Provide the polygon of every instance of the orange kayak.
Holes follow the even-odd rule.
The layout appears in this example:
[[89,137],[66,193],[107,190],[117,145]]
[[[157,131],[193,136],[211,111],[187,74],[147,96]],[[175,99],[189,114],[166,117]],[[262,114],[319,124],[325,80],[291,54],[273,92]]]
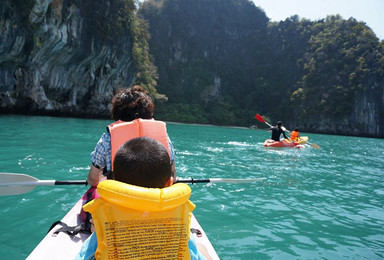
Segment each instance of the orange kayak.
[[271,147],[282,148],[286,147],[291,148],[303,148],[306,147],[298,142],[291,142],[285,139],[281,141],[277,141],[270,139],[266,139],[263,145],[266,147]]

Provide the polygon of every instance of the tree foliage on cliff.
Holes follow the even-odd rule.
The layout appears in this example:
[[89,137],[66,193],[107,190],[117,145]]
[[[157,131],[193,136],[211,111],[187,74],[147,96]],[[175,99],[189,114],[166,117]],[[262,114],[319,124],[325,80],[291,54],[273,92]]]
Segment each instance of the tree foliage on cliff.
[[299,88],[293,92],[291,96],[293,103],[300,107],[302,117],[319,117],[324,114],[335,118],[350,114],[353,108],[353,101],[357,95],[372,85],[371,80],[378,80],[382,79],[382,72],[383,68],[379,61],[383,59],[383,54],[379,47],[377,38],[371,30],[363,24],[358,22],[354,19],[344,20],[339,16],[330,16],[325,19],[314,23],[313,28],[319,32],[313,34],[308,43],[309,45],[304,55],[304,73],[301,80],[298,84]]
[[[253,90],[254,82],[263,82],[268,57],[261,54],[266,48],[267,42],[258,40],[264,38],[267,33],[267,27],[268,19],[263,12],[247,0],[197,0],[193,1],[187,0],[165,1],[148,1],[144,3],[140,10],[139,14],[149,21],[151,38],[150,43],[150,51],[154,56],[156,65],[159,73],[158,90],[168,96],[169,101],[165,107],[158,106],[157,115],[171,118],[176,107],[191,104],[196,108],[188,113],[192,115],[187,117],[190,122],[198,122],[200,116],[194,119],[195,109],[198,109],[207,122],[219,124],[236,124],[243,125],[248,123],[251,112],[257,99],[256,93],[249,95]],[[248,111],[245,117],[242,111]],[[179,120],[175,116],[173,120]]]
[[159,72],[158,89],[169,97],[168,104],[159,108],[162,113],[157,114],[171,120],[178,120],[179,115],[172,112],[177,108],[183,111],[183,120],[190,122],[202,121],[215,124],[246,125],[250,123],[256,111],[268,115],[274,120],[281,119],[289,123],[306,122],[312,122],[324,116],[339,120],[348,119],[351,115],[356,98],[372,86],[377,86],[375,90],[378,95],[383,94],[383,46],[370,28],[352,18],[345,20],[337,14],[317,21],[312,21],[293,16],[281,22],[270,22],[265,13],[248,0],[148,0],[140,7],[139,14],[149,22],[150,38],[150,49]]
[[148,23],[144,20],[136,16],[131,25],[131,33],[133,41],[133,45],[132,54],[137,71],[136,76],[136,80],[135,84],[138,84],[144,87],[153,97],[158,99],[162,97],[164,98],[166,96],[158,94],[156,88],[158,75],[157,74],[157,69],[154,65],[151,57],[149,53],[149,48],[148,41],[150,37],[148,30]]
[[134,84],[140,84],[154,97],[162,96],[157,93],[156,87],[157,83],[157,70],[153,63],[152,58],[149,53],[148,41],[150,37],[148,30],[148,23],[136,15],[136,7],[133,0],[117,0],[104,2],[98,1],[86,1],[88,0],[80,2],[87,7],[82,9],[92,11],[85,15],[88,19],[92,19],[94,22],[94,26],[93,31],[99,34],[98,38],[104,39],[105,42],[112,44],[120,39],[129,35],[132,43],[132,55],[136,70],[136,78]]

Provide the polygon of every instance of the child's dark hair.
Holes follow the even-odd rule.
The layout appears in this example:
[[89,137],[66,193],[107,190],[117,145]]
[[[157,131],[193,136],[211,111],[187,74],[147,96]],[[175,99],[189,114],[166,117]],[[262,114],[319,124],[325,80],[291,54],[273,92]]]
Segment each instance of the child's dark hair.
[[127,89],[119,89],[115,95],[112,100],[111,115],[115,121],[120,120],[128,122],[138,118],[146,119],[150,119],[153,117],[154,105],[151,99],[147,94],[145,90],[139,85],[136,85],[132,87]]
[[163,188],[171,176],[171,167],[169,155],[166,148],[159,141],[146,137],[138,137],[128,141],[121,146],[116,153],[113,166],[114,166],[113,174],[115,180],[133,185],[151,188]]

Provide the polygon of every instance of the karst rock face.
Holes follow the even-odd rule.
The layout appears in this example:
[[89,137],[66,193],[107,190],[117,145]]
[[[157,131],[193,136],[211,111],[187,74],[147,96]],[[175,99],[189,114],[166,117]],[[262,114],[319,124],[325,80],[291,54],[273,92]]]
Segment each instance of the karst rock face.
[[307,121],[303,124],[304,128],[312,132],[328,134],[374,137],[384,138],[384,113],[383,115],[384,107],[384,82],[379,83],[373,82],[368,89],[364,90],[352,100],[349,101],[352,105],[352,112],[348,117],[338,118],[328,118],[326,112],[318,118],[313,118]]
[[90,0],[27,0],[23,1],[3,0],[0,7],[0,110],[4,112],[32,112],[65,115],[81,115],[103,117],[109,114],[108,106],[115,89],[121,86],[129,86],[135,79],[135,69],[132,58],[132,43],[128,26],[117,28],[111,13],[115,2],[111,0],[98,0],[97,3]]

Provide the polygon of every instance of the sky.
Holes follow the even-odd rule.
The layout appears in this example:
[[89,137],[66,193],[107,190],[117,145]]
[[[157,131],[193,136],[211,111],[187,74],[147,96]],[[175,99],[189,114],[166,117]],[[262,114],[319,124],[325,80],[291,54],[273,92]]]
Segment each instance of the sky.
[[371,28],[380,40],[384,40],[384,0],[252,0],[255,4],[257,6],[264,10],[268,18],[272,21],[277,21],[284,20],[293,15],[297,15],[301,18],[306,18],[312,20],[312,21],[326,18],[327,15],[334,15],[338,14],[342,16],[343,19],[348,19],[352,17],[359,21],[365,22],[367,26]]

